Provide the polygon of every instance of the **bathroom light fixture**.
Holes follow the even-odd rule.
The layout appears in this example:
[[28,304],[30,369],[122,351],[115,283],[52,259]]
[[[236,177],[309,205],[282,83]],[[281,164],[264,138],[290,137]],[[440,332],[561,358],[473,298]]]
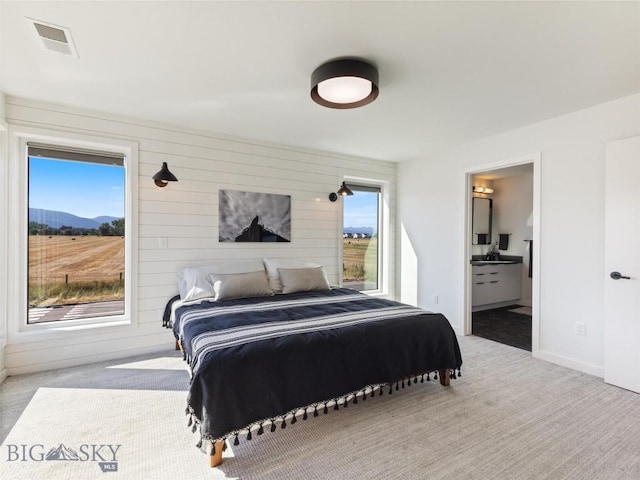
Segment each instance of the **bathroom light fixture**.
[[166,186],[169,181],[179,181],[168,169],[167,162],[163,162],[161,170],[152,177],[156,185],[161,188]]
[[318,104],[329,108],[340,109],[347,109],[361,107],[374,101],[378,96],[379,92],[378,83],[379,79],[377,69],[365,61],[354,59],[343,59],[328,62],[317,68],[311,75],[311,98]]
[[494,192],[494,191],[492,188],[480,186],[473,186],[473,192],[476,193],[481,193],[490,194]]
[[347,187],[344,181],[343,181],[340,187],[337,192],[333,192],[329,194],[329,199],[331,202],[335,202],[338,198],[338,196],[348,196],[353,195],[353,191]]

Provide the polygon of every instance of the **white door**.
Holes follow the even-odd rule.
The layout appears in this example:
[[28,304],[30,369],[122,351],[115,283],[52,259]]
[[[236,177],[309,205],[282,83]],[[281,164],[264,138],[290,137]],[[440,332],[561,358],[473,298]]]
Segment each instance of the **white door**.
[[605,382],[640,393],[640,136],[625,140],[609,143],[606,151],[605,232],[605,266],[606,270],[605,289],[604,370]]

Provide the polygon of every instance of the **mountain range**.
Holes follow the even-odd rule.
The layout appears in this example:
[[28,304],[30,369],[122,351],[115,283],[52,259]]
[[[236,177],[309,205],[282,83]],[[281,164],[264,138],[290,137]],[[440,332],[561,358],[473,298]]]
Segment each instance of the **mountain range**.
[[59,228],[63,226],[67,226],[76,228],[97,229],[103,223],[109,223],[121,217],[104,216],[100,216],[93,218],[86,218],[77,216],[66,212],[54,211],[36,208],[29,208],[29,222],[35,222],[47,225],[52,228]]

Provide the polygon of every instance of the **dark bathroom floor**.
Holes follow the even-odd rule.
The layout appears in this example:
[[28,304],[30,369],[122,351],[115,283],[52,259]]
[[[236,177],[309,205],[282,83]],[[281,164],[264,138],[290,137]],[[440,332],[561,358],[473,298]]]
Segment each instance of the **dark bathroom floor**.
[[518,305],[504,307],[472,313],[472,334],[478,336],[501,343],[526,350],[531,351],[532,335],[532,317],[529,315],[510,311],[521,307]]

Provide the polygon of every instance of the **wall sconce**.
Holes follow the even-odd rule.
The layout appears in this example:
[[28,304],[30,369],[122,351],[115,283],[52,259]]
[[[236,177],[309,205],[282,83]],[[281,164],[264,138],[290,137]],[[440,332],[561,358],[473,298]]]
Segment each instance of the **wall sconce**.
[[329,199],[331,202],[335,202],[338,198],[338,196],[348,196],[353,195],[353,193],[346,185],[344,181],[343,181],[340,187],[337,192],[333,192],[329,194]]
[[169,181],[179,181],[169,170],[166,162],[163,162],[161,170],[152,177],[156,185],[161,188],[166,186]]
[[486,187],[480,186],[473,186],[473,193],[479,193],[490,194],[494,192],[493,188]]

